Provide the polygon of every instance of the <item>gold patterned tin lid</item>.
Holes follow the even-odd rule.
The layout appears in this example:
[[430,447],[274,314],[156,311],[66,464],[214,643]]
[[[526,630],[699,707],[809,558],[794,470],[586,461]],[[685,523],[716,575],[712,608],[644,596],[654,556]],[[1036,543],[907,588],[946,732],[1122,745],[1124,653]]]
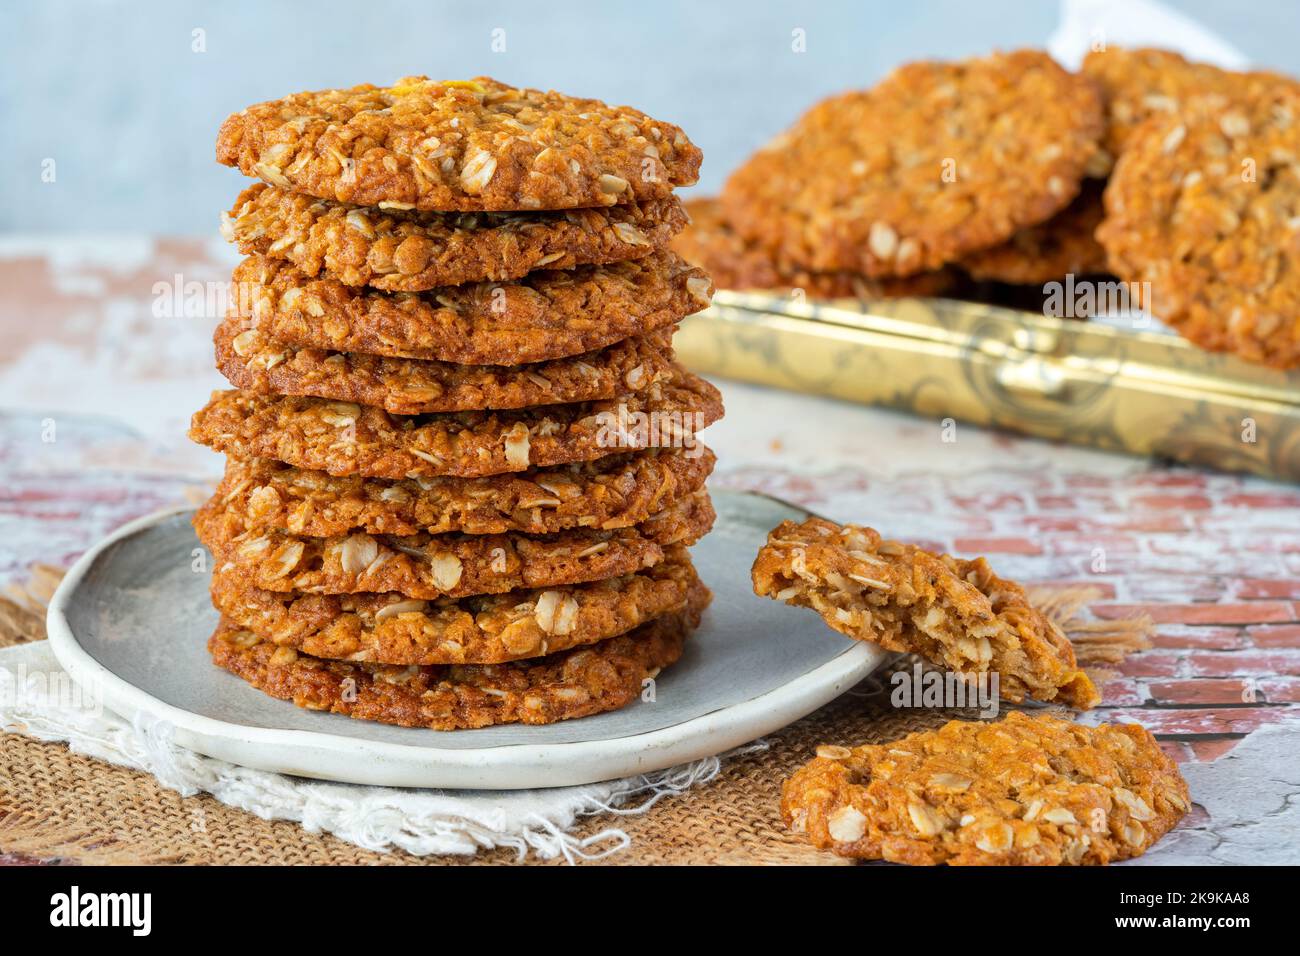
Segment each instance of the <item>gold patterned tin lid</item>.
[[907,410],[926,417],[947,417],[1075,444],[1296,481],[1300,479],[1300,371],[1285,372],[1203,350],[1140,319],[1118,323],[1064,319],[1001,306],[945,299],[898,299],[873,302],[813,301],[767,294],[718,291],[711,308],[685,321],[673,344],[682,360],[698,372]]

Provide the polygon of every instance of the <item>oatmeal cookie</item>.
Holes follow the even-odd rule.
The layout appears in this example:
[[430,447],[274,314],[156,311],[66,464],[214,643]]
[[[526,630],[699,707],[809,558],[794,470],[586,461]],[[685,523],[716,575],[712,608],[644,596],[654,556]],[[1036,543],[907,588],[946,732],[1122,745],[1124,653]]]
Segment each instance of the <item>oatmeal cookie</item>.
[[940,267],[968,253],[1006,241],[1017,229],[1043,222],[1070,203],[1096,153],[1103,130],[1102,104],[1092,81],[1064,70],[1043,52],[1025,50],[954,63],[923,62],[904,65],[871,90],[843,94],[815,105],[793,128],[750,158],[728,179],[721,196],[727,220],[742,235],[813,271],[849,270],[874,277],[910,275]]
[[1293,84],[1262,84],[1248,92],[1228,97],[1217,95],[1188,99],[1176,113],[1153,117],[1131,135],[1105,193],[1106,218],[1097,232],[1113,270],[1127,282],[1149,283],[1150,311],[1192,342],[1208,350],[1233,352],[1245,359],[1285,369],[1300,366],[1300,273],[1293,266],[1300,244],[1300,88]]
[[540,656],[622,635],[647,620],[679,611],[703,588],[684,547],[674,546],[662,562],[640,572],[595,582],[432,601],[412,599],[398,593],[365,593],[334,595],[272,592],[253,586],[239,567],[217,569],[211,581],[214,607],[238,626],[251,630],[267,641],[321,658],[405,665],[496,663]]
[[914,653],[959,674],[995,672],[1002,698],[1019,703],[1029,697],[1087,710],[1100,700],[1094,685],[1077,664],[1072,646],[1056,624],[1030,605],[1019,585],[996,576],[983,558],[969,560],[934,555],[909,545],[883,540],[874,529],[812,518],[800,524],[787,520],[770,533],[752,568],[755,593],[817,611],[830,627],[854,639],[869,641],[889,650]]
[[316,197],[367,206],[435,211],[504,211],[596,207],[667,196],[674,187],[696,183],[702,154],[678,126],[657,121],[630,107],[609,107],[601,101],[511,86],[485,76],[466,81],[436,81],[412,75],[387,88],[364,85],[346,89],[299,93],[251,106],[227,118],[218,133],[216,160],[275,186]]
[[737,234],[726,221],[717,198],[700,198],[685,203],[692,223],[670,244],[673,250],[708,273],[717,287],[738,290],[759,290],[786,293],[801,288],[808,297],[818,299],[857,298],[866,300],[886,298],[941,295],[951,286],[953,277],[947,269],[900,278],[870,279],[862,275],[844,271],[813,273],[781,260],[778,256]]
[[225,510],[239,515],[247,524],[316,537],[345,536],[354,531],[402,536],[429,533],[499,534],[509,532],[548,534],[574,528],[615,529],[637,525],[702,489],[717,460],[710,450],[698,444],[699,455],[668,449],[649,449],[560,467],[472,479],[450,478],[392,480],[336,477],[267,460],[230,457],[216,496]]
[[635,527],[609,530],[576,529],[535,537],[514,534],[373,536],[364,532],[318,539],[249,525],[238,512],[225,510],[217,499],[210,500],[195,516],[194,525],[200,541],[211,551],[218,567],[236,566],[249,585],[269,591],[315,593],[395,592],[411,598],[428,600],[588,582],[629,574],[660,562],[668,545],[692,545],[711,528],[716,516],[706,491],[699,491]]
[[1243,72],[1228,71],[1210,64],[1193,62],[1172,51],[1146,48],[1128,49],[1108,46],[1105,50],[1090,52],[1083,61],[1082,73],[1096,81],[1105,102],[1107,129],[1103,142],[1108,163],[1120,157],[1137,128],[1150,116],[1173,114],[1190,98],[1208,94],[1233,95],[1256,84],[1294,84],[1294,80],[1278,74],[1261,71]]
[[466,365],[425,360],[395,358],[287,345],[273,341],[249,322],[230,316],[218,328],[215,335],[217,367],[234,386],[253,393],[308,396],[375,406],[397,416],[480,409],[506,409],[607,399],[646,389],[654,383],[672,377],[672,329],[664,329],[639,338],[625,339],[600,351],[522,366]]
[[600,349],[623,339],[667,328],[709,305],[714,287],[704,272],[665,250],[640,259],[566,270],[541,270],[513,283],[470,283],[419,294],[357,290],[331,278],[309,278],[287,262],[252,256],[234,269],[234,312],[277,342],[339,351],[470,364],[517,365],[565,357]]
[[214,392],[208,405],[194,415],[189,436],[197,442],[238,457],[272,458],[302,468],[325,471],[333,475],[359,475],[382,478],[478,477],[583,461],[638,448],[681,445],[691,452],[696,432],[722,416],[721,397],[711,384],[678,368],[672,380],[653,384],[647,391],[606,401],[493,412],[464,412],[396,418],[378,408],[312,398],[259,396],[234,390]]
[[1189,788],[1175,765],[1148,731],[1136,724],[1107,724],[1088,728],[1046,714],[1033,718],[1015,710],[1000,722],[952,721],[939,730],[914,734],[884,745],[818,747],[818,756],[785,781],[780,808],[786,824],[816,846],[846,857],[919,865],[1096,865],[1139,856],[1171,829],[1190,808]]
[[400,666],[321,660],[263,641],[224,618],[207,645],[215,663],[271,696],[290,701],[300,707],[401,726],[448,730],[510,723],[543,724],[617,709],[639,698],[645,682],[679,659],[686,638],[696,626],[709,597],[705,591],[679,612],[656,618],[626,635],[538,659],[492,665]]
[[1079,277],[1107,272],[1106,254],[1094,236],[1103,218],[1102,194],[1104,183],[1099,180],[1088,180],[1075,200],[1065,210],[1042,224],[1021,229],[1005,243],[964,257],[958,265],[975,280],[1025,285],[1038,285],[1060,279],[1069,274]]
[[245,253],[287,260],[308,276],[326,274],[349,286],[367,286],[393,292],[415,292],[474,282],[515,280],[541,268],[562,269],[640,258],[664,247],[688,222],[679,200],[673,196],[609,207],[522,213],[427,213],[353,206],[314,198],[258,183],[246,189],[222,218],[222,235]]

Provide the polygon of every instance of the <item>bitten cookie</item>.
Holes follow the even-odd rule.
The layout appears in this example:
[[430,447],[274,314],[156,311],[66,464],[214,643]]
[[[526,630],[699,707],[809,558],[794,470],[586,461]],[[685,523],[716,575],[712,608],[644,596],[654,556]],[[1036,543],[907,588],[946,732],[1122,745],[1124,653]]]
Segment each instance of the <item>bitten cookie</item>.
[[1001,697],[1017,703],[1030,697],[1087,710],[1101,699],[1092,682],[1078,666],[1072,646],[1056,624],[1030,605],[1019,585],[996,576],[983,558],[965,560],[882,539],[874,529],[811,518],[800,524],[788,520],[772,531],[754,563],[752,575],[755,593],[817,611],[830,627],[854,639],[869,641],[889,650],[915,653],[960,675],[996,673]]

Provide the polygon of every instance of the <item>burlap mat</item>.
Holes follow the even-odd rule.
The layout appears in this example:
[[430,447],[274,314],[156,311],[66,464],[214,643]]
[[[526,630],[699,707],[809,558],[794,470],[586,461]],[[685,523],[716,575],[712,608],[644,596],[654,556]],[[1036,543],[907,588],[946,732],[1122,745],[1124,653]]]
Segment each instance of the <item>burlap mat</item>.
[[[331,836],[308,833],[294,822],[270,822],[225,806],[206,794],[185,798],[158,785],[151,776],[70,753],[65,745],[44,743],[14,734],[0,734],[0,852],[80,863],[478,865],[518,861],[513,850],[484,851],[475,856],[416,857],[401,851],[379,853],[363,850]],[[630,836],[631,847],[598,861],[605,864],[838,864],[845,861],[811,849],[786,831],[777,813],[781,782],[823,743],[856,744],[887,741],[961,717],[974,718],[974,710],[896,710],[889,706],[886,674],[895,667],[912,667],[912,659],[900,658],[894,665],[814,713],[766,739],[768,749],[727,760],[715,780],[659,802],[645,815],[601,814],[579,826],[578,836],[596,834],[614,824]],[[1085,623],[1072,619],[1088,594],[1074,593],[1035,595],[1037,602],[1065,624],[1085,664],[1114,663],[1128,651],[1145,645],[1150,621]],[[36,568],[29,590],[0,599],[0,646],[45,638],[40,608],[60,576],[56,569]],[[527,864],[563,863],[527,858]]]

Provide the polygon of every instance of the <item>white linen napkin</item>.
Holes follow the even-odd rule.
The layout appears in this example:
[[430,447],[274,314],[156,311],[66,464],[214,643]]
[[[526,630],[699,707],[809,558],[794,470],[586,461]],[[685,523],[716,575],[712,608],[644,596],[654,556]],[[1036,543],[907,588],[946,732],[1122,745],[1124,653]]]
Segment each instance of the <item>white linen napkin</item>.
[[475,853],[481,849],[509,847],[522,857],[531,851],[546,859],[563,857],[570,862],[595,859],[620,851],[630,843],[626,833],[613,825],[580,840],[571,833],[581,818],[599,813],[638,814],[648,811],[659,799],[713,780],[726,756],[766,748],[761,741],[728,753],[649,774],[576,787],[512,791],[423,790],[330,783],[241,767],[184,749],[173,742],[169,724],[148,718],[131,723],[107,711],[80,706],[56,692],[62,672],[46,641],[0,649],[0,730],[68,744],[73,752],[150,773],[162,785],[187,796],[206,791],[226,805],[244,809],[266,819],[295,820],[310,832],[327,832],[367,850],[386,851],[396,847],[415,855]]

